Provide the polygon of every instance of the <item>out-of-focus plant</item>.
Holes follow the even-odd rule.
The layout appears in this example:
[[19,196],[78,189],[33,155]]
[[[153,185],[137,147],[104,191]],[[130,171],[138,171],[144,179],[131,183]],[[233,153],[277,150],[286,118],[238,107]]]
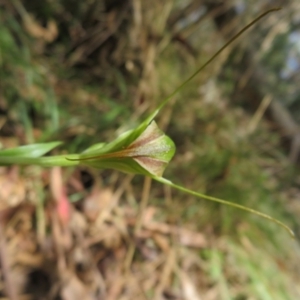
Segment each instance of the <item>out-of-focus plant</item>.
[[54,142],[28,145],[0,151],[0,165],[4,166],[11,165],[36,165],[44,167],[61,166],[65,167],[83,165],[101,169],[115,169],[123,172],[144,175],[164,184],[198,197],[230,206],[252,213],[276,223],[285,228],[294,237],[292,230],[282,222],[256,210],[231,202],[196,192],[175,184],[161,176],[175,153],[175,143],[159,129],[154,119],[159,112],[169,101],[169,100],[183,88],[199,73],[208,65],[230,44],[241,35],[255,23],[271,12],[278,10],[278,8],[274,8],[264,13],[246,26],[230,40],[205,63],[199,68],[159,105],[159,107],[153,112],[136,128],[124,133],[115,140],[109,143],[103,143],[95,144],[79,154],[74,154],[50,156],[43,156],[50,151],[62,143]]

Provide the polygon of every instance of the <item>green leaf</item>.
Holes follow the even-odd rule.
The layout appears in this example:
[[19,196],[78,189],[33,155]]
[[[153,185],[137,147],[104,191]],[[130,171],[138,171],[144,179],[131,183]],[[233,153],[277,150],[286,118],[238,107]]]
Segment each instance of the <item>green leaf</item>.
[[40,143],[34,144],[16,147],[17,148],[13,148],[2,150],[0,152],[0,157],[18,157],[35,158],[39,157],[45,154],[61,144],[63,143],[61,142],[56,141],[58,142]]

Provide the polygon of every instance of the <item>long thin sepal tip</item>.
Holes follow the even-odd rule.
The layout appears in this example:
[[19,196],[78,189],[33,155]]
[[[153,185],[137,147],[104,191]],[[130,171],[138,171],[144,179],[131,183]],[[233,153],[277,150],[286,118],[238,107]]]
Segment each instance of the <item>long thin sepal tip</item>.
[[255,210],[236,203],[209,196],[190,190],[181,186],[177,185],[166,179],[161,177],[153,177],[155,180],[179,190],[197,197],[200,198],[215,202],[229,206],[255,214],[259,216],[272,222],[277,224],[285,229],[293,239],[295,239],[295,235],[292,229],[282,222],[268,215]]

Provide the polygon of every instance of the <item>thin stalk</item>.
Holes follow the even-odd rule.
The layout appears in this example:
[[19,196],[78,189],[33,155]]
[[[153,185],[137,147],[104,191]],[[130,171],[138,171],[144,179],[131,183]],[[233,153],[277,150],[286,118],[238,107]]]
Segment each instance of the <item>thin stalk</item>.
[[289,234],[290,234],[292,238],[295,238],[295,235],[293,231],[286,225],[282,222],[268,215],[255,210],[236,203],[224,200],[210,196],[190,190],[181,186],[177,185],[166,179],[161,177],[156,177],[152,179],[154,179],[162,183],[170,186],[176,189],[192,195],[197,197],[222,204],[240,209],[254,214],[270,221],[277,224],[287,230]]
[[[63,155],[51,156],[34,158],[28,157],[6,156],[0,156],[0,166],[11,165],[34,165],[44,167],[49,167],[58,166],[65,167],[76,166],[80,163],[78,159],[81,156],[77,154],[69,154],[67,155]],[[74,159],[78,160],[68,160],[66,157]]]
[[162,108],[166,105],[168,101],[180,91],[195,77],[205,68],[218,56],[233,42],[238,38],[246,31],[256,23],[270,13],[273,12],[277,11],[281,9],[279,6],[278,8],[274,8],[267,11],[260,15],[247,25],[235,35],[227,42],[209,59],[190,76],[173,91],[170,95],[166,97],[155,111],[148,117],[149,121],[153,119]]

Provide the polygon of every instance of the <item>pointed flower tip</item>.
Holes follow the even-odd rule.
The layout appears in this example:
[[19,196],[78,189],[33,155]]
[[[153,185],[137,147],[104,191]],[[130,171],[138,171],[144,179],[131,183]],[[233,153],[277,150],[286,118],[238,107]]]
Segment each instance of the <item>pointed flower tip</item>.
[[174,142],[159,129],[155,121],[152,121],[142,134],[132,143],[127,148],[134,150],[135,154],[133,157],[134,160],[151,175],[157,176],[161,177],[163,173],[169,162],[171,160],[175,153],[176,148]]
[[[105,152],[101,151],[98,156],[96,153],[91,156],[83,155],[79,160],[83,164],[98,168],[105,168],[116,169],[128,173],[140,174],[157,177],[161,177],[170,160],[171,160],[175,152],[175,143],[159,129],[155,121],[152,121],[138,136],[135,140],[128,145],[126,145],[126,141],[118,143],[119,147],[110,151]],[[134,130],[131,134],[136,134]]]

